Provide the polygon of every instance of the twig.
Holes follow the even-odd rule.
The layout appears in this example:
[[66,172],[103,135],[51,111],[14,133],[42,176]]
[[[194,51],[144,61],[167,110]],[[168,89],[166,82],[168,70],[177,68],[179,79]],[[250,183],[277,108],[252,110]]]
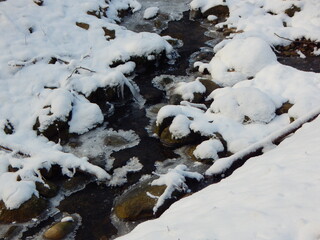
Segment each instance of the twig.
[[274,35],[282,39],[293,42],[294,43],[301,43],[310,44],[311,41],[306,41],[302,40],[296,41],[298,40],[294,40],[287,38],[281,36],[276,33],[274,33]]
[[0,145],[0,149],[8,152],[13,152],[13,150],[11,149]]
[[94,73],[96,73],[96,71],[90,69],[80,66],[78,68],[77,66],[67,78],[66,80],[67,80],[72,77],[72,76],[77,70],[81,69]]
[[292,42],[296,42],[296,41],[291,39],[280,36],[276,33],[274,33],[274,35],[282,39],[287,40]]
[[218,159],[206,172],[206,176],[218,176],[225,173],[228,175],[232,174],[233,171],[240,166],[251,157],[256,156],[263,154],[262,150],[271,144],[274,144],[278,145],[282,141],[288,136],[296,131],[300,128],[306,123],[312,121],[320,115],[320,108],[316,109],[305,116],[298,119],[293,122],[286,127],[278,131],[277,131],[258,142],[240,151],[229,157]]

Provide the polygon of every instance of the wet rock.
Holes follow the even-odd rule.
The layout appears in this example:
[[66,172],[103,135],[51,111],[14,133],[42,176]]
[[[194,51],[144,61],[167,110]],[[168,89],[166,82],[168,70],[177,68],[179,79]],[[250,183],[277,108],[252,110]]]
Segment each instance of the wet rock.
[[10,227],[5,233],[3,237],[5,238],[3,239],[14,239],[14,237],[16,237],[18,233],[22,231],[23,229],[23,227],[22,226],[14,225]]
[[[62,219],[62,221],[51,226],[43,235],[45,239],[58,240],[62,239],[72,232],[75,228],[76,224],[72,217]],[[65,219],[67,220],[64,220]]]
[[229,16],[229,10],[228,6],[224,5],[217,5],[219,6],[215,6],[207,10],[202,13],[200,9],[195,10],[191,10],[190,13],[190,19],[193,19],[206,18],[210,15],[214,15],[218,17],[220,19],[222,19]]
[[47,180],[46,179],[45,184],[40,182],[36,182],[36,188],[40,195],[46,198],[51,198],[56,196],[58,192],[58,186],[52,182]]
[[118,200],[114,208],[115,214],[119,219],[129,221],[134,221],[142,219],[151,218],[153,217],[153,208],[158,200],[149,196],[148,196],[147,192],[155,196],[160,196],[165,190],[167,186],[151,186],[148,182],[141,185],[138,185],[130,190],[122,196]]
[[5,134],[10,135],[14,133],[14,127],[10,121],[8,120],[6,120],[6,122],[4,126],[4,129],[3,129],[5,133]]
[[289,17],[293,17],[296,12],[300,12],[301,10],[302,9],[296,6],[297,5],[292,5],[290,8],[285,10],[285,12]]
[[73,192],[81,189],[85,186],[91,181],[92,177],[91,175],[85,173],[79,172],[77,172],[74,176],[65,181],[62,185],[63,190],[67,191],[71,191]]
[[102,7],[100,5],[98,10],[91,10],[87,11],[87,14],[93,16],[94,16],[100,19],[102,16],[107,17],[106,14],[106,10],[107,12],[108,7]]
[[81,22],[76,22],[76,24],[77,26],[86,30],[88,30],[90,26],[89,24]]
[[224,5],[220,5],[213,7],[209,9],[202,13],[202,14],[204,17],[208,17],[210,15],[214,15],[220,18],[225,17],[227,17],[229,14],[229,10],[228,6]]
[[129,143],[129,142],[125,137],[118,135],[109,135],[107,136],[106,136],[104,140],[104,144],[108,146],[119,147],[123,146]]
[[37,217],[46,209],[48,204],[46,200],[40,197],[41,198],[39,198],[34,195],[30,199],[21,205],[18,209],[8,210],[5,206],[5,205],[1,200],[0,203],[0,223],[22,222],[26,222],[32,219]]
[[44,1],[42,0],[33,0],[33,2],[39,6],[42,6]]
[[72,120],[71,119],[71,113],[70,111],[69,115],[66,120],[57,119],[53,121],[50,125],[44,128],[40,125],[39,119],[37,116],[36,122],[33,127],[33,131],[34,129],[36,131],[38,135],[42,135],[49,139],[50,141],[59,142],[60,140],[65,141],[68,139],[69,135],[69,126],[68,121]]
[[40,173],[42,177],[48,180],[48,179],[52,179],[61,178],[62,176],[61,167],[59,165],[55,164],[54,165],[50,165],[52,166],[48,169],[44,168],[39,169]]
[[219,88],[220,88],[220,86],[210,79],[204,78],[199,78],[199,81],[204,85],[206,89],[205,96],[209,96],[212,92],[213,91]]
[[105,27],[102,27],[103,31],[104,31],[104,35],[107,39],[108,40],[116,39],[115,38],[115,30],[111,30]]
[[188,144],[199,142],[201,138],[200,134],[199,134],[192,132],[188,135],[185,137],[184,137],[177,139],[173,137],[171,132],[169,131],[169,127],[166,127],[162,132],[160,136],[160,140],[163,145],[168,147],[175,148]]
[[294,105],[288,102],[285,102],[281,107],[276,110],[276,114],[279,115],[283,114],[288,113],[289,109]]
[[182,96],[179,94],[172,94],[171,96],[170,94],[169,100],[169,104],[174,105],[179,105],[182,100],[183,102]]

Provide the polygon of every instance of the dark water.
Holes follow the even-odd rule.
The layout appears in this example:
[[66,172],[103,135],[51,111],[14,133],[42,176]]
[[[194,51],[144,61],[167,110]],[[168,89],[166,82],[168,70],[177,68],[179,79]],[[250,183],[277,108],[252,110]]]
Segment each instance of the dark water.
[[[128,174],[128,181],[124,186],[111,188],[105,184],[89,183],[84,189],[73,194],[61,201],[57,208],[62,212],[66,212],[70,214],[75,213],[79,214],[82,219],[82,223],[76,233],[75,239],[79,240],[100,239],[109,239],[117,236],[117,230],[113,225],[110,218],[115,198],[120,195],[131,185],[139,181],[142,175],[147,174],[151,174],[155,169],[155,162],[161,162],[167,159],[178,157],[172,150],[163,146],[157,138],[150,136],[146,128],[150,124],[150,120],[146,115],[146,109],[154,104],[166,102],[165,93],[157,89],[152,85],[151,81],[154,77],[162,74],[179,75],[187,75],[186,70],[190,65],[189,58],[192,53],[200,50],[200,47],[206,46],[205,41],[211,40],[203,34],[207,30],[200,26],[199,22],[189,20],[189,13],[185,12],[182,19],[178,21],[170,22],[167,29],[162,32],[161,35],[169,35],[183,41],[183,46],[177,49],[179,56],[173,66],[164,61],[159,62],[154,65],[138,67],[134,81],[139,86],[141,95],[147,100],[145,105],[142,109],[130,99],[121,104],[115,103],[115,109],[112,116],[107,117],[107,127],[116,130],[132,130],[139,136],[140,141],[137,146],[129,148],[116,152],[110,155],[116,159],[110,173],[112,174],[113,169],[124,166],[131,157],[138,157],[143,166],[142,170],[137,173]],[[48,226],[53,222],[53,218],[50,218],[37,227],[32,228],[23,234],[23,239],[31,239],[36,232],[40,231]],[[88,176],[81,176],[85,178],[91,178]]]
[[[113,169],[124,166],[129,159],[133,157],[137,157],[143,166],[142,170],[136,173],[132,173],[128,175],[128,181],[124,186],[111,188],[102,183],[98,184],[95,182],[88,183],[83,190],[78,191],[61,201],[57,208],[62,212],[66,212],[70,214],[75,213],[79,214],[82,219],[82,223],[76,234],[75,239],[80,240],[101,239],[107,239],[114,238],[119,235],[115,226],[113,226],[111,218],[114,199],[121,194],[129,187],[138,182],[142,175],[151,174],[155,169],[155,162],[161,162],[165,160],[179,157],[172,150],[163,146],[157,138],[151,136],[147,129],[150,123],[150,119],[146,115],[146,109],[155,104],[162,103],[166,103],[165,93],[155,88],[151,82],[154,77],[164,74],[180,76],[187,76],[192,70],[190,56],[197,52],[196,56],[202,61],[210,60],[213,55],[212,51],[203,52],[199,52],[200,48],[207,47],[206,42],[212,39],[205,35],[206,29],[197,21],[193,21],[189,20],[189,13],[185,12],[181,20],[170,22],[167,29],[161,32],[161,36],[169,35],[174,38],[182,40],[183,46],[177,49],[179,56],[173,65],[163,61],[158,62],[154,65],[139,66],[136,72],[135,83],[139,86],[141,94],[146,101],[145,107],[140,108],[132,99],[127,99],[121,103],[114,103],[115,108],[114,113],[106,118],[107,123],[107,127],[116,130],[132,130],[140,137],[140,143],[136,146],[115,152],[111,156],[116,159],[110,172],[112,174]],[[306,59],[296,58],[278,58],[281,63],[295,67],[301,70],[308,71],[320,72],[319,57]],[[31,239],[34,234],[49,226],[53,222],[53,218],[49,218],[37,227],[31,229],[24,233],[23,239]],[[219,182],[222,177],[207,179],[193,189],[198,190],[212,183]],[[231,173],[245,162],[245,159],[232,169]],[[83,175],[82,178],[90,179],[89,176]],[[130,229],[136,224],[132,224],[129,228]]]

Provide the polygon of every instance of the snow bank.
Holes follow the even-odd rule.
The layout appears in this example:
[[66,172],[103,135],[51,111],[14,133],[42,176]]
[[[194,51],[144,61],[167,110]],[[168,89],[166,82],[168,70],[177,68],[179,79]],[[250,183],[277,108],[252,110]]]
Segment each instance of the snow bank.
[[220,183],[209,186],[201,191],[181,200],[170,207],[159,219],[148,221],[138,226],[128,235],[118,238],[122,240],[151,239],[159,240],[164,239],[182,239],[186,240],[205,239],[292,239],[296,240],[309,239],[316,239],[319,235],[318,224],[320,220],[320,215],[317,207],[320,196],[318,189],[320,183],[318,171],[320,165],[319,158],[320,150],[318,146],[320,142],[320,117],[313,122],[305,125],[294,135],[283,142],[276,148],[261,156],[250,159],[246,164]]
[[[102,112],[96,104],[90,102],[86,99],[91,93],[99,88],[117,88],[121,94],[124,85],[128,86],[135,98],[139,103],[143,102],[138,90],[133,82],[124,75],[135,70],[135,63],[129,62],[132,58],[153,56],[162,53],[170,57],[171,45],[163,38],[158,35],[150,33],[134,33],[116,24],[119,20],[118,11],[129,9],[134,12],[139,10],[141,6],[136,0],[98,1],[86,0],[80,2],[75,0],[65,1],[45,1],[41,7],[32,1],[17,0],[13,1],[1,1],[0,6],[0,27],[2,31],[0,45],[1,55],[0,64],[1,68],[0,77],[0,97],[2,104],[0,108],[0,129],[5,129],[9,122],[13,129],[11,135],[0,130],[0,145],[13,150],[1,153],[2,159],[8,159],[0,162],[0,169],[4,169],[0,174],[5,174],[9,165],[19,168],[15,175],[25,177],[25,181],[19,182],[10,177],[6,182],[15,194],[8,194],[7,187],[0,185],[0,200],[4,201],[7,207],[16,208],[33,194],[38,194],[33,183],[42,179],[36,173],[39,168],[49,168],[54,164],[60,165],[64,173],[70,176],[78,169],[92,173],[102,180],[110,177],[105,170],[88,163],[86,155],[82,157],[76,157],[71,154],[63,153],[60,145],[49,142],[46,138],[36,135],[33,126],[43,132],[48,126],[62,121],[71,133],[82,134],[102,123],[103,119]],[[121,65],[113,67],[114,62]],[[18,157],[17,152],[25,154]]]

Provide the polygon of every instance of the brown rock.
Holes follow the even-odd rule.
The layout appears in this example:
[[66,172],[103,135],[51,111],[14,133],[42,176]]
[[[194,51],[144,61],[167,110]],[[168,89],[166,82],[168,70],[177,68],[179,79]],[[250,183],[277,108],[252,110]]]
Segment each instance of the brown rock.
[[276,114],[279,115],[283,114],[288,113],[289,109],[294,105],[288,102],[285,102],[281,107],[276,110]]
[[64,222],[60,222],[55,224],[46,231],[43,236],[44,236],[45,239],[58,240],[62,239],[66,236],[73,231],[76,225],[74,221],[66,221]]
[[88,30],[90,26],[89,24],[81,22],[76,22],[76,24],[77,26],[86,30]]
[[30,220],[39,216],[47,207],[47,201],[40,197],[41,198],[39,198],[34,195],[30,199],[21,205],[18,209],[8,210],[5,206],[5,205],[1,200],[0,203],[0,223],[22,222],[26,222]]
[[118,218],[123,220],[134,221],[153,217],[153,208],[158,200],[150,197],[146,194],[148,192],[155,196],[160,196],[165,190],[167,186],[152,186],[147,183],[145,183],[137,186],[130,190],[121,197],[116,204],[114,208],[115,213]]

